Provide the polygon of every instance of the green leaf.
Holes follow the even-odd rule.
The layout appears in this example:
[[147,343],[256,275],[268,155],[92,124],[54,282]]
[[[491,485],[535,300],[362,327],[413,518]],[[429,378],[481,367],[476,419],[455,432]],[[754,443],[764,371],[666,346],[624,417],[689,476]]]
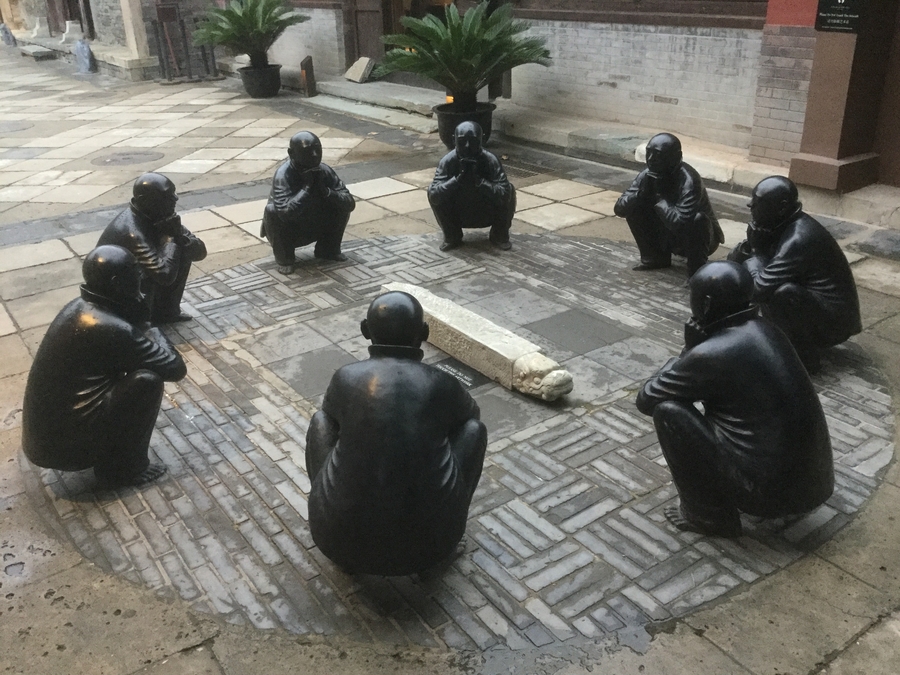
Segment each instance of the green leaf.
[[528,22],[512,20],[512,5],[504,4],[487,17],[487,2],[482,2],[461,17],[455,5],[445,6],[444,22],[430,14],[421,19],[405,17],[400,22],[406,30],[405,34],[383,36],[382,40],[386,45],[398,47],[387,52],[383,61],[374,72],[375,78],[398,71],[415,73],[433,80],[450,91],[457,99],[466,94],[470,96],[506,71],[519,65],[534,63],[546,66],[550,64],[550,55],[543,37],[524,37],[529,28]]
[[193,34],[195,44],[214,45],[221,45],[236,53],[246,53],[254,64],[267,63],[267,52],[288,27],[307,21],[309,17],[295,13],[283,0],[233,0],[224,8],[211,8],[207,10],[203,23]]

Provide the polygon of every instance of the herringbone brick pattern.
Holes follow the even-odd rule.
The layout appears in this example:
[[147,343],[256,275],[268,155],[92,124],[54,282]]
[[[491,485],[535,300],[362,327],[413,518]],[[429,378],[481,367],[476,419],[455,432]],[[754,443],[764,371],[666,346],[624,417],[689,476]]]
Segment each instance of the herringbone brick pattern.
[[[234,622],[298,633],[340,634],[359,640],[484,650],[498,644],[518,649],[598,636],[677,616],[782,568],[843,526],[869,497],[892,454],[892,403],[878,371],[853,344],[835,350],[817,382],[833,438],[838,484],[834,496],[815,512],[791,521],[745,521],[745,537],[732,541],[679,532],[667,524],[661,510],[676,497],[650,420],[636,412],[633,401],[639,384],[680,348],[687,293],[676,274],[634,275],[626,271],[635,256],[632,249],[600,240],[575,240],[548,236],[515,238],[516,250],[500,255],[476,244],[445,255],[436,250],[434,237],[396,237],[346,243],[347,263],[325,264],[309,259],[290,277],[278,275],[270,258],[190,281],[185,300],[197,320],[177,326],[170,332],[189,364],[189,377],[168,387],[151,448],[170,470],[167,479],[139,490],[91,493],[91,473],[33,472],[31,491],[42,499],[44,512],[86,557],[106,569]],[[548,405],[506,391],[491,383],[473,388],[489,430],[488,455],[460,555],[444,569],[415,577],[387,578],[343,575],[314,546],[306,523],[309,482],[304,466],[304,433],[334,366],[366,355],[357,325],[370,298],[389,280],[424,285],[540,343],[576,376],[576,389],[562,404]],[[431,348],[428,361],[445,358]]]

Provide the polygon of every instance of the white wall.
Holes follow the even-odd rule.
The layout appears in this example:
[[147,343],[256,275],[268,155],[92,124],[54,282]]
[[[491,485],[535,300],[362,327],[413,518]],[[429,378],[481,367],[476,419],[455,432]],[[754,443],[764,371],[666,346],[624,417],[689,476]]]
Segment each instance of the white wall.
[[346,69],[344,49],[342,15],[340,10],[302,8],[297,12],[310,17],[308,21],[288,28],[269,51],[269,62],[283,64],[282,79],[289,86],[296,86],[299,81],[300,62],[307,56],[312,56],[316,77],[341,75]]
[[533,21],[530,34],[545,36],[554,64],[549,68],[533,65],[521,66],[513,70],[513,102],[571,115],[631,124],[695,136],[713,142],[745,148],[749,147],[756,92],[762,32],[757,30],[547,21]]

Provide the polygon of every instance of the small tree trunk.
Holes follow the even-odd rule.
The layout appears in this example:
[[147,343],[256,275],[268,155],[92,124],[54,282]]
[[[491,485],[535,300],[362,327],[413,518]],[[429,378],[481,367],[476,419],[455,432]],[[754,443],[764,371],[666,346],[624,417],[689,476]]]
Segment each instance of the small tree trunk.
[[477,97],[477,92],[454,92],[454,103],[457,110],[469,110],[473,111],[476,109]]
[[261,51],[259,52],[247,53],[250,59],[250,63],[251,67],[256,68],[266,68],[269,64],[266,51]]

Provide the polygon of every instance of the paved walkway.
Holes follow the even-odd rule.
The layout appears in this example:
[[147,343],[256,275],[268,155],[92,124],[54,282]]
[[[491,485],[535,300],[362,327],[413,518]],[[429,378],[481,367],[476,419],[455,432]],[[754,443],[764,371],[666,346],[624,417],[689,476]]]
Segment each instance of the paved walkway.
[[[437,251],[438,236],[361,239],[345,245],[348,263],[321,265],[307,254],[296,275],[279,275],[271,256],[191,281],[183,306],[197,318],[168,331],[189,363],[189,377],[169,387],[152,448],[171,473],[163,482],[140,490],[96,493],[93,473],[42,472],[32,478],[45,498],[45,515],[98,567],[188,601],[194,609],[222,614],[228,621],[300,633],[345,634],[361,640],[485,650],[499,644],[516,650],[623,632],[632,637],[645,623],[681,616],[727,592],[779,570],[830,537],[866,502],[893,453],[891,396],[870,360],[853,345],[831,351],[824,376],[816,378],[834,442],[838,487],[827,504],[792,522],[746,522],[746,536],[734,542],[676,531],[661,513],[676,497],[651,421],[635,411],[634,396],[641,383],[681,349],[680,327],[689,311],[679,272],[648,277],[630,271],[634,249],[597,239],[563,239],[550,234],[516,236],[514,252],[497,256],[483,237],[454,255]],[[423,285],[534,341],[575,376],[575,390],[558,405],[543,404],[508,391],[431,347],[425,359],[461,377],[479,404],[489,432],[488,460],[471,508],[466,549],[449,568],[426,578],[347,577],[317,551],[308,532],[305,431],[335,369],[368,355],[358,325],[372,296],[393,280]]]
[[[10,181],[0,228],[0,347],[4,354],[0,383],[0,503],[3,507],[0,586],[9,602],[0,629],[6,650],[0,663],[8,672],[137,672],[262,672],[371,672],[577,672],[594,667],[679,673],[848,672],[877,673],[899,621],[889,615],[900,603],[899,534],[888,519],[900,503],[893,452],[900,281],[897,264],[853,250],[878,232],[865,224],[822,219],[848,249],[861,290],[866,332],[830,354],[818,386],[835,446],[838,489],[826,505],[792,522],[745,522],[747,536],[733,542],[676,532],[660,514],[675,496],[650,423],[633,408],[638,384],[681,347],[681,324],[688,313],[680,268],[647,276],[630,271],[636,253],[623,223],[611,216],[611,206],[631,172],[497,143],[520,197],[511,253],[496,254],[482,232],[467,233],[468,247],[442,254],[424,191],[441,151],[433,139],[303,107],[301,98],[284,96],[263,106],[245,99],[230,82],[194,88],[81,81],[0,54],[20,110],[4,113],[0,174]],[[357,323],[369,300],[389,280],[421,284],[537,342],[575,375],[576,390],[552,406],[508,392],[431,348],[426,359],[461,376],[480,404],[491,435],[488,457],[460,555],[447,569],[420,578],[346,577],[316,550],[308,535],[303,447],[306,426],[334,369],[366,354]],[[151,168],[171,171],[183,194],[184,222],[207,241],[212,255],[196,267],[184,298],[195,320],[169,329],[189,364],[189,378],[169,387],[151,447],[171,472],[146,489],[96,493],[90,472],[62,474],[29,466],[17,450],[21,392],[33,352],[56,311],[77,293],[81,262],[136,175]],[[307,256],[295,275],[281,276],[257,230],[269,175],[289,134],[303,127],[319,132],[358,202],[345,243],[348,263],[326,265]],[[97,157],[141,152],[153,138],[165,156],[110,172],[45,156],[75,144],[48,128],[92,129],[115,122],[131,136],[102,136],[81,151]],[[743,197],[714,192],[729,243],[742,236]],[[149,106],[165,105],[181,125],[142,126],[132,122]],[[11,130],[41,114],[54,115],[40,134],[34,127]],[[39,91],[53,111],[25,105]],[[73,105],[66,92],[78,93],[93,103]],[[158,604],[141,586],[174,603]],[[53,167],[23,163],[61,160]],[[85,569],[86,559],[108,574]]]

